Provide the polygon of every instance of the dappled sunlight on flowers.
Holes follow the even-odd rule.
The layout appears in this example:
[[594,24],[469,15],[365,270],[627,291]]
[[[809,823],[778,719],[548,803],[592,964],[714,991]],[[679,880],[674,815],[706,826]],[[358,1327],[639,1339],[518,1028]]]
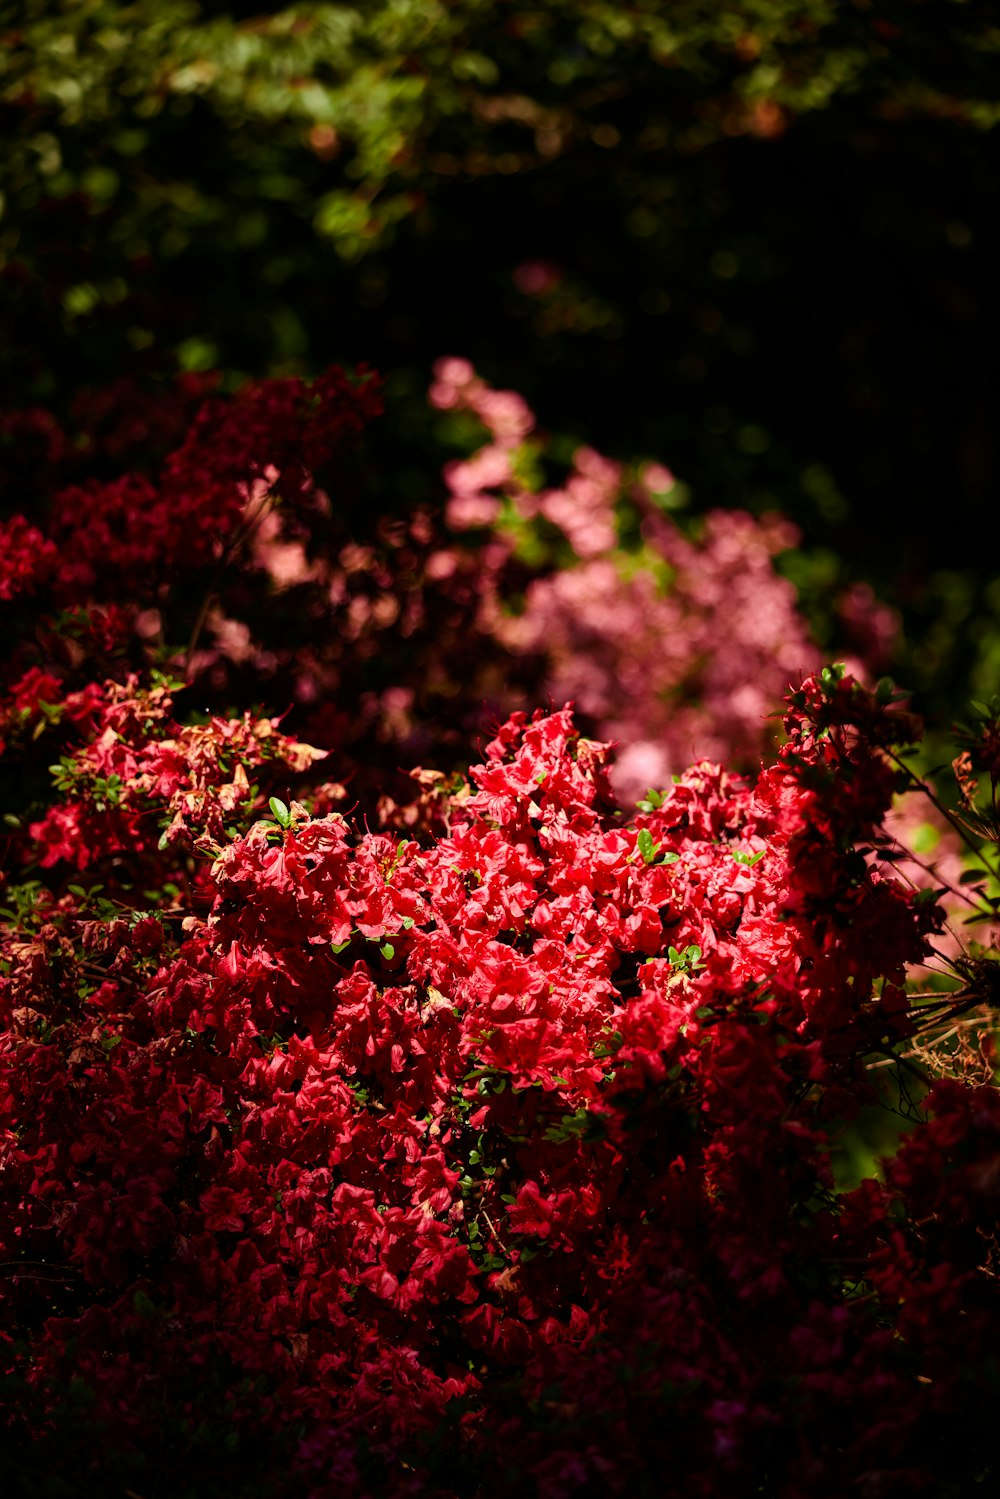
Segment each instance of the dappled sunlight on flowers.
[[[369,381],[273,382],[207,406],[160,470],[55,489],[48,518],[6,522],[0,603],[13,648],[2,672],[0,767],[10,791],[0,889],[0,1359],[5,1450],[58,1478],[94,1477],[106,1453],[132,1454],[179,1484],[199,1482],[206,1411],[216,1411],[223,1451],[253,1448],[261,1493],[317,1499],[491,1499],[647,1492],[706,1499],[758,1491],[834,1499],[851,1490],[937,1494],[955,1464],[935,1435],[943,1421],[980,1460],[971,1409],[996,1395],[998,1117],[987,1042],[932,1073],[934,1047],[997,997],[995,953],[970,946],[943,957],[938,879],[917,869],[906,799],[922,786],[904,757],[920,730],[887,681],[870,691],[841,666],[804,674],[815,654],[773,558],[796,537],[781,519],[715,512],[687,529],[657,503],[672,476],[577,451],[564,478],[542,471],[531,412],[456,360],[436,370],[440,409],[474,411],[491,433],[485,457],[445,471],[451,492],[494,507],[472,530],[422,509],[351,531],[338,508],[354,438],[378,401]],[[992,917],[999,715],[990,709],[955,758],[961,812],[939,827],[938,871]],[[883,1066],[912,1086],[908,1140],[878,1176],[841,1190],[830,1142],[874,1098]],[[956,829],[976,851],[972,882],[954,865]],[[938,963],[935,989],[915,993],[907,973]]]

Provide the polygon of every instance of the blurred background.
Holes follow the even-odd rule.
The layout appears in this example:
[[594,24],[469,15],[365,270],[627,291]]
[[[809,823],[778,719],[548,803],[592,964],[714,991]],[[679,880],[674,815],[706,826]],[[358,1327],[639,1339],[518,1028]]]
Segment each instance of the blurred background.
[[984,0],[555,0],[367,0],[359,5],[165,0],[24,0],[0,7],[0,410],[0,459],[5,513],[38,504],[31,478],[46,432],[22,414],[43,409],[65,422],[81,394],[127,377],[154,390],[181,372],[219,371],[231,390],[247,378],[365,362],[385,373],[387,410],[369,438],[367,516],[441,502],[442,449],[459,446],[452,417],[426,404],[432,366],[444,354],[467,359],[491,385],[519,390],[546,432],[631,463],[658,460],[682,478],[685,525],[716,507],[789,516],[801,539],[778,559],[821,647],[845,649],[845,590],[870,587],[902,623],[886,664],[941,725],[1000,682],[1000,581],[996,570],[998,334],[1000,17]]

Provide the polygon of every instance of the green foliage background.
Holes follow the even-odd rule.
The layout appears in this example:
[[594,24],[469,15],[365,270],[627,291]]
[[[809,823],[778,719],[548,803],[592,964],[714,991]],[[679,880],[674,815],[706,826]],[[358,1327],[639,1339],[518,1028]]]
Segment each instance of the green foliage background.
[[907,635],[897,670],[933,715],[994,689],[1000,666],[1000,591],[986,539],[999,488],[996,442],[1000,16],[987,0],[546,0],[389,0],[287,7],[191,0],[27,0],[0,6],[0,375],[4,407],[45,404],[60,412],[81,384],[220,365],[229,378],[364,359],[390,374],[390,413],[377,441],[380,503],[387,508],[434,493],[424,392],[431,361],[445,351],[469,356],[492,381],[522,389],[547,426],[617,454],[665,459],[692,488],[695,504],[781,508],[801,524],[805,544],[790,565],[822,635],[840,582],[863,575],[903,611]]

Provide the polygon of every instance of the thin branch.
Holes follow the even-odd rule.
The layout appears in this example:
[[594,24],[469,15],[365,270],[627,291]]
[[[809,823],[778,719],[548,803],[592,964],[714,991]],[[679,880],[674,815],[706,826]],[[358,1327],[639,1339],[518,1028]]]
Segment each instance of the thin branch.
[[[995,913],[988,908],[980,905],[965,891],[953,885],[939,874],[935,867],[924,862],[902,844],[893,833],[893,840],[897,849],[910,861],[928,873],[941,888],[946,890],[965,902],[982,915],[984,919],[994,919]],[[882,862],[887,863],[916,889],[916,884],[905,870],[898,869],[892,860],[883,858]]]
[[185,653],[184,669],[186,674],[190,674],[192,659],[212,603],[217,597],[216,589],[224,571],[229,565],[245,542],[252,536],[276,501],[277,496],[273,487],[269,487],[260,498],[256,511],[247,515],[242,526],[236,532],[217,565],[199,609]]
[[913,771],[892,749],[885,751],[892,761],[909,776],[914,788],[922,791],[941,814],[951,825],[966,844],[994,877],[1000,879],[1000,873],[990,867],[982,846],[974,841],[964,821],[952,814],[939,798],[934,790]]

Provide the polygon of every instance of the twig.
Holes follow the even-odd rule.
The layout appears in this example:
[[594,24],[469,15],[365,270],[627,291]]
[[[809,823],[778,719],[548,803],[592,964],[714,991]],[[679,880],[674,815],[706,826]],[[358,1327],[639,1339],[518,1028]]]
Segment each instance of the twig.
[[185,653],[184,672],[189,675],[195,650],[213,601],[217,598],[216,588],[225,569],[236,555],[240,548],[253,534],[277,498],[273,487],[269,487],[261,497],[256,511],[245,519],[242,527],[238,529],[217,565],[199,609]]
[[890,748],[887,752],[890,759],[909,776],[913,786],[923,792],[937,809],[958,833],[961,838],[994,877],[1000,879],[1000,873],[990,867],[982,846],[973,840],[964,821],[951,813],[928,784],[924,781]]

